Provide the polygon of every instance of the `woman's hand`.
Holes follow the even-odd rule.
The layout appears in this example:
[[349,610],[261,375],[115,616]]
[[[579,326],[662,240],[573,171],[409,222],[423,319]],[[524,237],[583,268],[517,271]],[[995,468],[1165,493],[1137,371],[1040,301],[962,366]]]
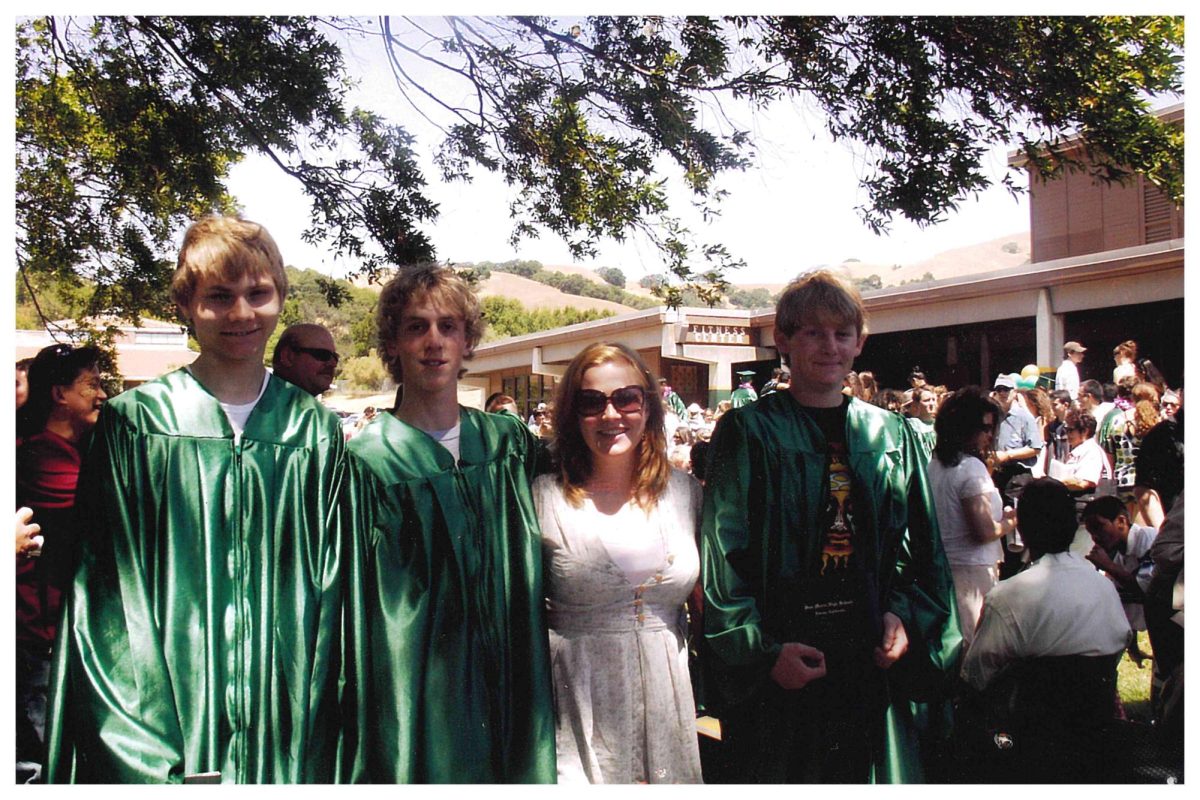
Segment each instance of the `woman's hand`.
[[40,525],[31,522],[33,511],[27,507],[22,507],[16,511],[16,555],[28,558],[40,556],[44,540],[40,533]]

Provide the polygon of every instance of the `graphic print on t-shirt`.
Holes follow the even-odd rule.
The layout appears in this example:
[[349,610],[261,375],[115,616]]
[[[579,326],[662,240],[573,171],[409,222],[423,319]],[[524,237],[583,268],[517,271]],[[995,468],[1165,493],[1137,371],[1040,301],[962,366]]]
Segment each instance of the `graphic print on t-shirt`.
[[841,443],[830,443],[828,475],[830,502],[827,512],[832,511],[834,516],[825,533],[825,541],[822,554],[821,576],[826,575],[829,570],[842,570],[847,569],[854,550],[851,522],[850,498],[851,494],[851,477],[844,458],[844,449]]

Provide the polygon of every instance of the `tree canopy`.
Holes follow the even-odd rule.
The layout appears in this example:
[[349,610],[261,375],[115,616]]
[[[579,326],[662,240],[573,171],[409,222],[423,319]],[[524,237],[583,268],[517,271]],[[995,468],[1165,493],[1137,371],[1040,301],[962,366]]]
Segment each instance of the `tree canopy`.
[[[162,313],[177,234],[197,214],[236,208],[225,186],[230,167],[249,152],[263,153],[297,181],[313,207],[307,237],[370,272],[436,258],[426,229],[437,217],[409,132],[376,110],[347,107],[351,80],[342,45],[360,42],[386,53],[398,94],[444,133],[435,158],[442,180],[467,182],[478,169],[496,171],[515,189],[510,209],[514,244],[545,229],[563,238],[577,257],[592,255],[603,238],[621,240],[639,230],[658,245],[671,280],[659,283],[660,298],[676,304],[689,286],[706,302],[717,297],[737,255],[687,230],[669,204],[665,180],[681,179],[705,216],[720,213],[720,174],[752,165],[755,142],[744,120],[728,111],[735,102],[755,108],[799,98],[820,110],[834,139],[857,143],[866,155],[860,181],[869,200],[859,211],[868,227],[882,232],[897,215],[930,225],[990,183],[980,158],[996,144],[1023,150],[1037,174],[1085,167],[1107,181],[1143,173],[1178,203],[1183,199],[1183,132],[1153,115],[1151,101],[1183,95],[1183,19],[1178,17],[767,17],[594,16],[575,20],[532,17],[342,19],[314,18],[113,16],[28,18],[17,22],[16,158],[17,264],[25,280],[50,273],[95,288],[90,308],[136,319],[142,312]],[[1076,134],[1088,159],[1074,163],[1054,145]]]

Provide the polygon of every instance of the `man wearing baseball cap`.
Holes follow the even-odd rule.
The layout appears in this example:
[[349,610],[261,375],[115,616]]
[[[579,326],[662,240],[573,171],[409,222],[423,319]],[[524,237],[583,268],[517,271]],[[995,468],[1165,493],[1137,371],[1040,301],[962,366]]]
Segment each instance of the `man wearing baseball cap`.
[[1069,341],[1063,346],[1064,359],[1057,372],[1055,383],[1055,389],[1069,391],[1073,397],[1077,394],[1080,382],[1078,366],[1083,360],[1086,349],[1077,341]]
[[1006,486],[1014,478],[1029,476],[1044,443],[1036,421],[1016,398],[1016,375],[1001,373],[995,380],[992,395],[1004,413],[995,442],[995,465],[994,482],[1002,494],[1007,494]]

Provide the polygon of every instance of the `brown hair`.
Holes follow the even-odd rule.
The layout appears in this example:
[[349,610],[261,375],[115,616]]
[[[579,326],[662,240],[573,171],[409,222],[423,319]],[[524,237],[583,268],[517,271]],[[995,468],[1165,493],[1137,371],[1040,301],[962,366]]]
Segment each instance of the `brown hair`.
[[861,337],[866,331],[866,311],[858,292],[852,285],[829,270],[818,270],[800,276],[789,283],[782,294],[776,306],[775,327],[785,336],[791,336],[804,322],[814,319],[822,324],[854,324],[857,334]]
[[1069,428],[1081,429],[1086,435],[1085,438],[1090,438],[1095,436],[1097,429],[1097,422],[1094,416],[1087,412],[1073,408],[1066,413],[1064,420],[1064,425]]
[[861,385],[862,393],[860,399],[870,402],[878,391],[877,383],[872,371],[863,371],[858,373],[859,380]]
[[851,371],[843,378],[843,386],[849,388],[852,396],[859,399],[865,399],[865,395],[862,382],[857,373]]
[[584,485],[593,472],[592,453],[583,439],[576,408],[576,397],[587,369],[611,362],[627,364],[639,374],[646,398],[646,424],[643,438],[639,444],[634,472],[633,499],[644,509],[651,509],[667,487],[671,469],[667,454],[664,423],[665,413],[657,382],[635,350],[618,343],[593,343],[576,355],[571,361],[557,387],[553,411],[553,433],[552,450],[565,497],[572,506],[579,507],[586,493]]
[[245,275],[267,275],[273,282],[282,304],[288,292],[288,282],[281,255],[275,242],[267,230],[257,223],[235,217],[211,215],[197,220],[187,229],[178,257],[170,288],[171,299],[182,309],[190,304],[197,285],[201,280],[236,280]]
[[467,282],[452,269],[432,264],[401,269],[382,289],[376,309],[378,354],[396,383],[403,383],[401,360],[388,355],[389,348],[399,335],[401,320],[406,309],[413,303],[430,304],[462,318],[467,348],[463,360],[469,360],[482,337],[486,324],[477,298]]
[[1147,381],[1135,385],[1132,390],[1132,397],[1134,404],[1134,433],[1139,439],[1143,437],[1156,425],[1161,421],[1159,410],[1159,395],[1157,387]]
[[1137,354],[1138,350],[1136,341],[1132,340],[1128,340],[1119,344],[1114,348],[1113,353],[1114,357],[1118,356],[1122,356],[1136,362]]
[[1022,389],[1017,392],[1026,398],[1036,415],[1044,420],[1050,420],[1054,419],[1054,413],[1049,396],[1042,388],[1035,388],[1031,389]]

